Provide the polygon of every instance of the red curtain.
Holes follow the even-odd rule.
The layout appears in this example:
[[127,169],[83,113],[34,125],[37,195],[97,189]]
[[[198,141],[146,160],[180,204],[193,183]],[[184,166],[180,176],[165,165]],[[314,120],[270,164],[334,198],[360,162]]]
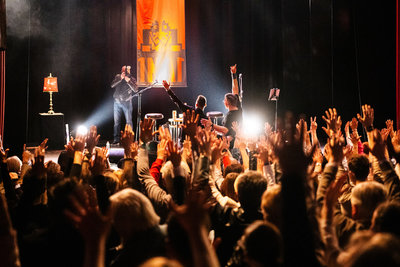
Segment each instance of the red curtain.
[[4,120],[5,100],[5,51],[0,51],[0,133],[1,137],[4,137]]
[[400,65],[399,42],[399,5],[398,0],[396,0],[396,121],[397,129],[399,129],[400,123]]

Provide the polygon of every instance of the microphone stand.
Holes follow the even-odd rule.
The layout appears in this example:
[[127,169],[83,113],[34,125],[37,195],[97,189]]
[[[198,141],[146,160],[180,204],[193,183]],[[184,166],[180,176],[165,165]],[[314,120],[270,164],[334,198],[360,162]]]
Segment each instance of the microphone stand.
[[242,73],[240,73],[238,77],[239,79],[239,88],[240,92],[239,97],[240,95],[240,100],[241,102],[243,98],[243,94],[242,79]]
[[131,98],[135,97],[136,96],[138,97],[137,110],[136,129],[136,134],[135,132],[136,137],[136,141],[138,141],[139,140],[140,130],[141,115],[142,111],[141,106],[141,98],[143,93],[148,90],[154,87],[155,84],[157,84],[157,81],[156,81],[152,83],[152,84],[145,88],[139,91],[134,95],[131,96]]

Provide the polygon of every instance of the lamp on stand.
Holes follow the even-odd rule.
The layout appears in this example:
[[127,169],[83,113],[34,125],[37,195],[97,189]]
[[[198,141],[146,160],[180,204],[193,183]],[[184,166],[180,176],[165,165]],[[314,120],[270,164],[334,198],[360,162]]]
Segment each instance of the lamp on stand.
[[43,92],[48,92],[50,95],[50,105],[49,109],[48,114],[54,114],[52,98],[52,93],[54,92],[58,92],[58,90],[57,77],[52,77],[52,76],[51,72],[49,76],[44,78],[44,81]]

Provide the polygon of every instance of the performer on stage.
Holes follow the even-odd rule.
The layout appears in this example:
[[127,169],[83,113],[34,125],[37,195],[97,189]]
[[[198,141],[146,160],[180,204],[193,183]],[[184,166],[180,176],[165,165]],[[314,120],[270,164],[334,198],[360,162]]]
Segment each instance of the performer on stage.
[[170,97],[183,113],[184,113],[188,110],[195,110],[195,111],[196,116],[198,114],[199,115],[199,119],[198,124],[200,127],[201,123],[201,119],[208,119],[208,117],[204,114],[204,110],[207,105],[207,99],[202,95],[198,95],[197,100],[196,98],[195,108],[186,104],[183,103],[174,93],[170,88],[170,84],[167,81],[163,80],[163,85],[166,91]]
[[233,121],[240,125],[242,122],[242,113],[241,100],[239,96],[239,88],[238,84],[236,71],[237,67],[235,63],[235,65],[230,67],[231,74],[232,80],[232,93],[225,94],[224,100],[224,104],[228,112],[224,118],[222,125],[223,126],[215,125],[209,120],[204,119],[200,122],[206,126],[211,126],[214,130],[223,134],[228,137],[228,140],[230,140],[230,149],[232,149],[234,145],[234,141],[235,139],[236,133],[233,128]]
[[125,122],[133,127],[132,118],[132,111],[133,109],[131,100],[134,93],[138,91],[135,78],[131,74],[131,66],[123,66],[120,74],[117,74],[111,84],[111,88],[115,90],[113,95],[114,101],[114,135],[113,144],[118,144],[120,139],[121,124],[122,116],[125,116]]

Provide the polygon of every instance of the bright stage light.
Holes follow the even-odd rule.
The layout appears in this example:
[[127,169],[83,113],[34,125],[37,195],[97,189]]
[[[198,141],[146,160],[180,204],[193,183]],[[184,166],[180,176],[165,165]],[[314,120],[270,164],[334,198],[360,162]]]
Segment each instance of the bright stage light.
[[244,136],[251,138],[258,137],[262,132],[264,123],[263,122],[259,115],[253,114],[243,114],[243,120],[242,131]]
[[80,125],[79,127],[78,125],[77,131],[77,135],[86,135],[88,132],[88,130],[86,126],[82,125]]

